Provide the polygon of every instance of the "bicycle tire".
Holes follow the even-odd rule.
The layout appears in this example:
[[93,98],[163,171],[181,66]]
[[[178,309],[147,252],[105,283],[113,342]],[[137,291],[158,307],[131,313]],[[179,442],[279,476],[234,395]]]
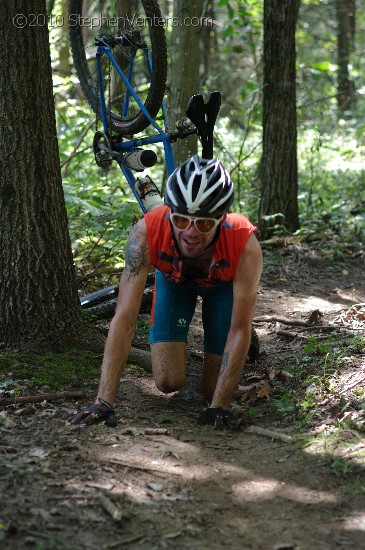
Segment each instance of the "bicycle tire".
[[[94,305],[86,307],[81,305],[82,308],[86,315],[90,316],[98,320],[111,320],[115,313],[117,305],[117,298],[110,297],[109,299],[102,302],[96,303]],[[153,292],[153,287],[146,287],[143,296],[139,312],[139,314],[150,314],[152,306]]]
[[[125,20],[129,23],[137,21],[138,28],[148,28],[148,35],[146,39],[149,47],[153,69],[152,75],[148,74],[149,83],[144,82],[142,87],[146,88],[145,95],[139,98],[152,118],[156,117],[160,109],[165,90],[167,73],[167,52],[165,32],[162,23],[160,8],[155,0],[139,0],[139,4],[143,10],[145,18],[142,25],[137,12]],[[84,94],[93,111],[98,114],[98,95],[95,72],[91,71],[87,57],[87,46],[84,41],[83,32],[85,18],[83,9],[88,0],[69,0],[69,32],[72,55],[77,75]],[[130,136],[140,132],[149,126],[150,122],[135,103],[135,111],[129,111],[125,117],[121,115],[107,105],[108,117],[112,129],[123,136]],[[125,0],[120,0],[119,8],[124,5]],[[98,21],[102,21],[102,16],[100,12]],[[145,77],[147,81],[147,71],[145,71]]]

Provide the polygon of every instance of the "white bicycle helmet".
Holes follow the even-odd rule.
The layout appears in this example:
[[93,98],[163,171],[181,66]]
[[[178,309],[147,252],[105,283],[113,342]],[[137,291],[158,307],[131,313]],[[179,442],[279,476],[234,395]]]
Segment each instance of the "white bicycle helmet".
[[228,173],[218,159],[201,159],[198,155],[194,155],[186,161],[173,172],[168,179],[165,190],[164,199],[165,203],[174,211],[186,214],[193,214],[199,217],[220,217],[228,211],[234,199],[234,195],[233,184]]

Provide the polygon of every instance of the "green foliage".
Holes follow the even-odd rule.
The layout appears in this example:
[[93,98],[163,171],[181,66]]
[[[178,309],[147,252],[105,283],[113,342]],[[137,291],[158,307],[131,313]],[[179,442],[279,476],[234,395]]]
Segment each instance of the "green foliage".
[[[354,252],[360,253],[365,231],[364,118],[360,100],[351,117],[338,117],[336,99],[336,36],[332,30],[336,23],[333,2],[302,2],[297,29],[297,42],[299,198],[301,228],[296,235],[301,239],[321,242],[321,251],[330,261],[345,260]],[[115,280],[114,275],[123,267],[125,242],[131,226],[140,216],[139,208],[126,185],[119,167],[115,165],[106,172],[98,168],[93,160],[92,141],[95,128],[94,115],[84,99],[74,72],[70,55],[68,72],[60,62],[60,49],[68,46],[66,28],[55,25],[50,29],[58,134],[63,180],[75,263],[80,280],[93,280],[93,285],[102,286]],[[244,213],[257,224],[260,198],[260,167],[262,132],[262,26],[263,4],[257,0],[216,0],[212,14],[220,24],[209,30],[209,41],[205,43],[209,59],[206,74],[202,75],[202,92],[207,95],[214,89],[221,89],[223,102],[215,136],[215,152],[231,173],[236,187],[234,210]],[[352,70],[360,98],[365,89],[363,56],[354,50]],[[164,170],[162,148],[155,147],[159,160],[151,172],[153,180],[162,187]],[[275,216],[271,230],[272,234],[281,235],[288,233]],[[52,14],[57,16],[62,14],[62,2],[56,0]],[[358,34],[364,26],[364,16],[358,13]],[[98,281],[90,278],[94,272],[103,278]]]
[[280,398],[276,399],[276,398],[272,399],[271,404],[273,411],[277,414],[281,415],[292,414],[296,412],[297,405],[296,401],[295,396],[292,390],[291,390],[284,393]]
[[337,458],[335,459],[334,459],[331,465],[332,470],[334,474],[338,477],[342,478],[346,478],[355,474],[358,468],[357,468],[355,464],[351,463],[350,461],[343,458]]
[[23,390],[30,384],[40,387],[45,386],[53,391],[60,391],[72,389],[87,389],[99,378],[101,357],[94,352],[76,349],[72,349],[58,353],[47,350],[41,350],[24,352],[8,351],[0,351],[0,395],[8,396],[21,395]]
[[301,229],[297,234],[322,232],[322,239],[333,248],[340,242],[362,241],[365,235],[365,181],[363,169],[364,144],[358,141],[355,134],[350,128],[346,126],[337,130],[335,135],[322,133],[318,127],[305,131],[299,142],[300,191],[298,196],[300,209]]
[[3,397],[20,395],[22,391],[22,384],[27,383],[30,381],[28,380],[21,380],[9,378],[9,379],[0,380],[0,397]]
[[348,430],[352,430],[356,436],[365,433],[365,409],[363,405],[364,393],[363,389],[352,388],[352,399],[346,399],[344,395],[346,388],[341,380],[342,367],[357,360],[365,347],[365,335],[343,335],[336,333],[323,340],[313,337],[307,338],[307,342],[302,349],[291,356],[286,357],[285,369],[293,375],[289,387],[282,393],[282,386],[276,387],[272,397],[267,403],[271,416],[290,421],[294,429],[301,430],[322,422],[321,409],[327,404],[331,406],[331,415],[336,419],[328,429],[336,441]]
[[[296,355],[296,365],[288,371],[293,370],[295,390],[285,394],[274,404],[277,410],[282,412],[286,409],[295,412],[297,420],[306,416],[306,421],[310,421],[310,414],[316,415],[318,410],[318,404],[328,397],[337,404],[339,412],[344,413],[353,406],[345,400],[342,394],[343,388],[339,379],[340,368],[363,350],[365,346],[365,337],[361,335],[349,337],[342,336],[338,334],[332,334],[325,342],[314,337],[309,337],[301,353]],[[360,398],[364,392],[358,392]]]
[[117,271],[123,264],[123,252],[127,236],[131,226],[137,218],[138,212],[137,204],[123,180],[121,170],[116,165],[107,171],[98,168],[94,160],[92,145],[95,126],[89,127],[94,116],[83,100],[79,102],[65,95],[65,85],[69,87],[68,94],[72,94],[76,86],[76,80],[72,77],[66,79],[58,77],[53,80],[56,93],[57,121],[59,145],[63,179],[63,185],[69,221],[69,228],[74,255],[74,260],[80,277],[96,269],[105,270],[106,277],[113,269]]

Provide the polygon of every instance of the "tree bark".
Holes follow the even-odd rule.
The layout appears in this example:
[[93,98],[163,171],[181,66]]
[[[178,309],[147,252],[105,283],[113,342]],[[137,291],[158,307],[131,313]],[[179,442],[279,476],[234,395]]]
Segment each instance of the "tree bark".
[[59,70],[62,76],[67,76],[71,74],[70,57],[69,30],[68,19],[68,5],[66,1],[62,5],[62,18],[63,24],[61,27],[61,45],[59,51]]
[[337,54],[338,76],[338,106],[341,111],[348,111],[356,105],[356,95],[355,84],[350,78],[349,68],[350,62],[350,54],[353,49],[355,30],[355,0],[336,0],[337,22],[338,27],[337,32]]
[[[187,2],[183,0],[174,0],[171,57],[171,69],[169,87],[169,122],[172,130],[176,121],[184,117],[188,101],[192,95],[200,92],[199,55],[200,36],[202,30],[199,22],[202,12],[202,0],[191,0]],[[194,136],[184,140],[179,140],[173,146],[176,165],[180,164],[197,152],[197,140]]]
[[297,150],[296,107],[295,30],[299,6],[299,0],[264,0],[264,78],[263,101],[263,152],[260,167],[262,184],[261,194],[260,213],[261,222],[265,227],[265,217],[280,213],[284,216],[283,223],[289,230],[294,231],[299,228],[298,206],[297,199]]
[[1,255],[0,278],[0,341],[8,345],[18,345],[30,340],[62,345],[75,335],[79,335],[83,325],[75,280],[71,246],[67,228],[67,219],[61,180],[53,98],[51,66],[45,1],[29,0],[17,1],[15,6],[13,0],[3,0],[0,9],[0,26],[3,43],[11,45],[0,49],[0,245]]

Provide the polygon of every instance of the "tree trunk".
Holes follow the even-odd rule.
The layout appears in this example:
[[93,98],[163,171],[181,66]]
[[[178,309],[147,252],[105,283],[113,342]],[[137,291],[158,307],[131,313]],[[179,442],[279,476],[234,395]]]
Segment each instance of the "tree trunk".
[[261,174],[262,182],[260,212],[260,218],[265,227],[264,217],[281,213],[285,217],[283,222],[288,229],[293,231],[299,228],[297,193],[297,150],[296,109],[295,30],[299,6],[299,0],[264,0],[264,76],[263,105],[263,152],[261,162]]
[[[201,51],[201,64],[202,66],[201,75],[202,85],[211,77],[212,73],[212,52],[216,52],[217,46],[216,30],[213,26],[207,25],[202,26],[201,41],[202,46]],[[205,3],[205,10],[202,15],[205,18],[211,21],[215,21],[215,6]]]
[[[200,92],[199,59],[199,46],[202,29],[199,22],[202,12],[202,0],[191,0],[187,2],[183,0],[174,0],[171,57],[171,69],[169,87],[169,122],[172,130],[177,120],[184,117],[188,101],[192,95]],[[184,140],[180,140],[173,146],[176,165],[178,165],[197,152],[197,140],[194,136]]]
[[61,27],[61,34],[62,38],[61,45],[59,51],[59,70],[62,76],[69,76],[71,72],[70,61],[69,62],[70,56],[69,31],[68,18],[68,5],[66,1],[62,5],[62,18],[63,24]]
[[338,106],[341,111],[349,111],[356,103],[356,95],[355,84],[350,78],[349,70],[350,60],[350,54],[353,48],[355,29],[355,0],[336,0],[337,22],[338,27],[337,36],[337,41],[338,87]]
[[12,0],[3,0],[0,9],[0,26],[3,43],[12,47],[0,49],[0,245],[1,255],[0,278],[0,341],[8,345],[18,344],[30,341],[63,344],[83,328],[75,279],[60,170],[53,98],[51,67],[45,1],[31,0],[16,1],[16,8]]

